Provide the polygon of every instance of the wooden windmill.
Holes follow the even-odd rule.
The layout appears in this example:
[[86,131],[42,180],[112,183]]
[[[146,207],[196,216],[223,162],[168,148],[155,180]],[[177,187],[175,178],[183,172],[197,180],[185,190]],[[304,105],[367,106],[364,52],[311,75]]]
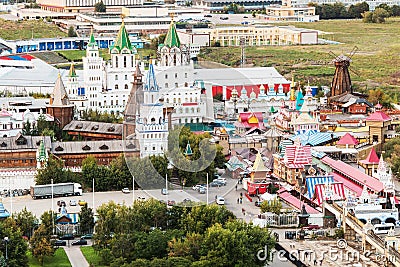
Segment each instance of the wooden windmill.
[[335,66],[335,71],[331,86],[330,97],[337,96],[346,93],[353,93],[353,90],[351,82],[350,74],[349,70],[359,75],[355,71],[350,69],[351,58],[359,48],[355,46],[348,56],[344,55],[337,56],[332,52],[329,53],[334,57],[333,62]]

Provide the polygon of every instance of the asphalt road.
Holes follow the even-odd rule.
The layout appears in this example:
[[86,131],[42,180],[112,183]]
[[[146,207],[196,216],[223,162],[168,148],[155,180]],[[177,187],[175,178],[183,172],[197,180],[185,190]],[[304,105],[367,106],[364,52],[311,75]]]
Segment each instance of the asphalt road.
[[[58,211],[57,201],[62,200],[66,202],[67,206],[66,208],[68,213],[78,213],[80,210],[80,206],[70,206],[69,204],[70,200],[74,200],[77,202],[80,200],[84,200],[88,203],[88,207],[96,209],[103,204],[112,201],[119,204],[131,205],[133,202],[133,197],[136,199],[143,199],[154,198],[166,201],[173,200],[177,203],[181,202],[185,199],[189,199],[193,201],[207,203],[207,194],[201,194],[191,188],[185,187],[182,191],[182,189],[169,190],[169,195],[162,195],[160,190],[135,190],[134,195],[132,192],[125,194],[120,191],[106,192],[85,193],[81,196],[62,197],[51,199],[34,199],[29,195],[10,198],[11,197],[3,198],[3,202],[5,209],[12,213],[19,212],[25,208],[33,213],[35,216],[40,217],[43,212],[53,210],[56,212]],[[241,207],[238,206],[237,201],[240,192],[244,194],[244,190],[241,189],[241,185],[238,186],[238,191],[235,190],[236,180],[231,179],[227,179],[227,185],[219,187],[211,187],[208,191],[208,203],[213,203],[215,199],[215,196],[225,196],[225,205],[239,216],[241,215]],[[244,196],[243,199],[243,204],[245,206],[250,203]],[[252,202],[251,206],[255,206]]]

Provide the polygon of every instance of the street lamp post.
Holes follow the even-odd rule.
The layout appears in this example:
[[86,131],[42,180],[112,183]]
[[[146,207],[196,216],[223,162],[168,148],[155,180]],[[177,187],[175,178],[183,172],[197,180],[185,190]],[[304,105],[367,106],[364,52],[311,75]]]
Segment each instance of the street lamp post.
[[92,198],[93,212],[95,211],[95,180],[93,177],[92,182]]
[[208,181],[209,177],[208,173],[207,171],[206,178],[206,185],[207,187],[206,194],[207,206],[209,203],[209,189],[208,191],[209,187]]
[[52,219],[52,228],[53,236],[55,232],[54,225],[54,198],[53,200],[54,194],[53,179],[51,179],[51,195],[52,209],[51,213]]
[[135,186],[134,188],[135,182],[135,178],[133,174],[132,181],[132,202],[133,200],[132,204],[134,204],[135,198]]
[[8,264],[8,245],[9,239],[6,235],[6,237],[4,237],[5,247],[5,255],[6,267]]

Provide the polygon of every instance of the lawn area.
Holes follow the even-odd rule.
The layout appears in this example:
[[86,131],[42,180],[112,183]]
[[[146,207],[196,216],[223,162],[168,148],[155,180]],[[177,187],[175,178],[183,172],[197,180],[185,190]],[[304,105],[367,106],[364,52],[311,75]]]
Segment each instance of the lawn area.
[[[71,267],[71,265],[65,252],[63,248],[58,248],[55,253],[53,257],[47,257],[45,258],[43,266],[46,267]],[[43,265],[40,265],[38,261],[32,256],[30,252],[28,252],[29,266],[32,267],[40,267]]]
[[92,246],[81,246],[80,248],[84,256],[88,262],[90,264],[91,264],[95,267],[106,267],[105,265],[101,265],[100,262],[101,262],[101,258],[94,250]]
[[43,38],[64,37],[68,35],[62,31],[54,24],[38,20],[20,21],[11,21],[0,19],[0,38],[7,40],[26,40],[31,39],[33,34],[33,38]]
[[[313,29],[325,32],[320,34],[319,38],[340,42],[342,44],[295,46],[282,46],[246,47],[246,53],[247,63],[251,63],[257,66],[273,66],[289,80],[293,72],[297,79],[318,83],[329,86],[334,73],[334,67],[330,63],[333,58],[330,51],[337,55],[343,54],[348,55],[356,45],[358,49],[352,58],[351,67],[358,75],[351,73],[353,83],[360,88],[370,88],[378,85],[388,88],[397,88],[400,84],[400,72],[397,68],[400,64],[400,43],[398,39],[400,32],[400,18],[389,18],[385,24],[372,24],[364,23],[360,20],[337,20],[321,21],[313,23],[289,23],[295,27]],[[240,48],[236,47],[210,48],[203,49],[201,59],[215,61],[237,67],[240,62]],[[277,25],[290,25],[287,23],[281,23]]]

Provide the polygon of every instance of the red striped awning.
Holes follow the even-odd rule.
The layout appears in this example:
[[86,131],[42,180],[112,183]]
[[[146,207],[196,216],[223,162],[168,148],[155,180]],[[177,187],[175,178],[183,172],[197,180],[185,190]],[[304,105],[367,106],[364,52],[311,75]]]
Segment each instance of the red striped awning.
[[321,206],[322,202],[326,200],[343,200],[347,197],[345,197],[345,192],[343,183],[335,183],[329,184],[319,184],[315,185],[314,202]]

